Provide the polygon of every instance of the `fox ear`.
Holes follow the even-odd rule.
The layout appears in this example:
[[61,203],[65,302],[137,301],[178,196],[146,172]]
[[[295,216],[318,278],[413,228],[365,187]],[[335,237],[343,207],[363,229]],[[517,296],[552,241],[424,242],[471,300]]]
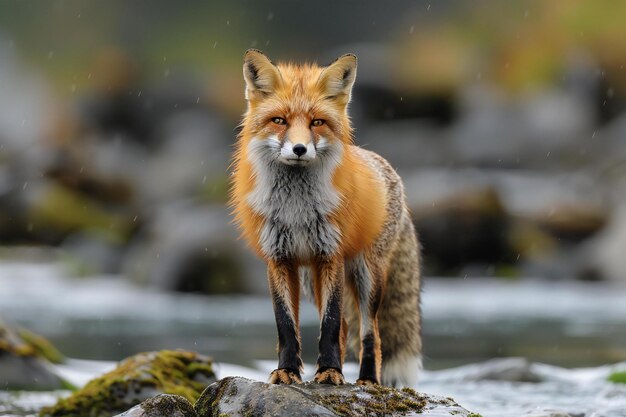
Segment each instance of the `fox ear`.
[[352,87],[356,78],[357,62],[357,57],[353,54],[345,54],[338,58],[325,69],[320,76],[318,83],[324,90],[328,97],[342,100],[345,100],[346,105],[350,100]]
[[249,100],[257,94],[264,95],[272,93],[281,79],[280,70],[271,62],[269,58],[260,51],[255,49],[248,49],[244,56],[243,74],[246,82],[246,86],[245,97]]

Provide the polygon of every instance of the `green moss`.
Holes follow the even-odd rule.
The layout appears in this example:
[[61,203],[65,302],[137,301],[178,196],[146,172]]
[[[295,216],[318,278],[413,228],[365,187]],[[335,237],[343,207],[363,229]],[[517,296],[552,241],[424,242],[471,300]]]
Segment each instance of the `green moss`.
[[482,415],[477,413],[471,413],[466,417],[482,417]]
[[45,338],[24,328],[12,328],[8,326],[0,320],[0,351],[4,351],[17,356],[26,357],[38,357],[46,359],[53,363],[62,363],[64,359],[63,355]]
[[58,364],[63,363],[65,360],[64,356],[44,337],[24,328],[19,328],[17,331],[19,335],[25,343],[31,347],[34,354],[36,356],[42,357],[53,363]]
[[343,417],[360,416],[381,416],[388,415],[393,413],[402,415],[411,412],[421,413],[426,405],[426,399],[413,390],[409,389],[398,390],[386,387],[375,385],[377,386],[357,387],[350,395],[340,394],[325,394],[318,395],[317,400],[327,407],[331,408],[334,412]]
[[157,393],[163,393],[179,395],[194,403],[207,385],[207,377],[211,376],[214,380],[210,359],[192,352],[180,351],[161,351],[135,355],[121,362],[116,369],[91,381],[84,387],[68,398],[62,399],[53,406],[42,409],[39,416],[62,417],[107,417],[124,411]]
[[608,381],[615,383],[621,383],[626,384],[626,371],[621,371],[623,372],[615,372],[610,375],[609,374]]
[[141,405],[142,410],[144,411],[144,415],[151,416],[159,416],[180,415],[191,416],[196,415],[192,405],[185,398],[168,395],[160,395],[143,402]]
[[77,230],[81,230],[112,243],[125,243],[132,229],[132,222],[119,214],[109,212],[96,202],[81,194],[63,186],[57,185],[51,185],[38,200],[34,202],[27,214],[28,220],[40,229],[50,229],[67,233]]

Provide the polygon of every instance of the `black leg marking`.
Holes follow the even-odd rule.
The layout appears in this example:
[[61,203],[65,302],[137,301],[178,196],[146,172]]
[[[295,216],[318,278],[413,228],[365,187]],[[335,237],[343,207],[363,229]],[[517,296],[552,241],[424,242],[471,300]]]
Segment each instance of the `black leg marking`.
[[278,350],[279,352],[279,369],[287,369],[295,373],[299,376],[302,363],[300,356],[301,347],[297,332],[296,324],[291,316],[288,308],[284,300],[276,293],[272,294],[276,323],[278,332],[279,344]]
[[326,305],[326,309],[324,312],[321,325],[321,334],[319,342],[319,354],[317,362],[318,366],[318,373],[329,368],[334,368],[340,370],[342,366],[342,362],[340,350],[340,335],[342,316],[341,318],[342,288],[341,283],[336,285]]
[[376,373],[376,363],[375,340],[373,333],[368,333],[363,337],[362,342],[361,362],[360,367],[359,380],[365,380],[375,382],[379,382]]

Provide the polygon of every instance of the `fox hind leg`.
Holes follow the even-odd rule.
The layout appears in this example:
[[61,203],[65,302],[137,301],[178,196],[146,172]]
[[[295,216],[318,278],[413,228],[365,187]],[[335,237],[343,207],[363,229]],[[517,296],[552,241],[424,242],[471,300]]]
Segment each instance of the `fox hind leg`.
[[358,310],[360,347],[360,369],[357,384],[363,385],[380,384],[382,353],[381,352],[381,341],[379,333],[377,314],[382,298],[383,266],[373,262],[369,262],[362,253],[354,259],[350,264],[348,279],[352,288],[352,293]]
[[279,339],[278,348],[279,361],[278,368],[270,374],[269,382],[275,384],[283,384],[302,383],[300,373],[302,369],[300,336],[299,331],[299,298],[300,292],[297,268],[289,263],[273,263],[268,264],[268,278],[275,316]]

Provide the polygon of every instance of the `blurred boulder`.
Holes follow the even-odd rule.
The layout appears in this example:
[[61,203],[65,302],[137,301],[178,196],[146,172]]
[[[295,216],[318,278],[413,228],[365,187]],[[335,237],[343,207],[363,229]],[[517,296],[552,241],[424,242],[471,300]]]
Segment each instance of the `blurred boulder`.
[[30,232],[39,236],[42,241],[50,243],[57,243],[72,232],[81,231],[94,234],[102,238],[116,242],[125,242],[129,237],[133,229],[132,220],[127,214],[110,209],[85,195],[50,181],[41,181],[37,184],[34,184],[28,188],[26,197],[27,211],[27,216]]
[[438,371],[436,377],[438,381],[496,381],[519,382],[537,383],[542,382],[546,379],[533,363],[524,358],[516,357],[500,358],[491,359],[481,363],[471,364],[445,370]]
[[262,265],[253,257],[252,253],[237,240],[237,230],[231,223],[231,218],[223,205],[206,205],[190,202],[179,202],[163,206],[149,222],[149,226],[135,240],[124,263],[126,272],[151,286],[161,289],[214,294],[240,292],[256,292],[265,291],[265,272],[259,269]]
[[506,213],[495,190],[487,187],[483,188],[468,189],[424,206],[412,205],[411,211],[425,254],[425,263],[432,273],[445,273],[471,263],[490,263],[512,261],[512,254],[507,241],[507,236],[510,223]]
[[0,319],[0,373],[2,377],[0,383],[1,388],[7,390],[50,390],[65,389],[70,386],[55,373],[49,361],[59,362],[63,360],[62,355],[44,338],[24,329],[10,327]]
[[551,168],[578,164],[587,159],[586,154],[579,152],[593,132],[594,121],[588,103],[580,99],[577,94],[562,90],[548,90],[513,101],[499,92],[482,87],[474,87],[464,90],[460,102],[461,110],[459,120],[450,130],[449,143],[452,159],[467,165],[506,168]]
[[[321,64],[326,65],[347,51],[357,55],[359,62],[357,81],[354,87],[351,105],[351,115],[357,127],[383,121],[417,119],[441,126],[450,124],[457,117],[457,106],[456,93],[461,84],[457,51],[449,44],[441,45],[441,41],[433,36],[422,42],[404,45],[400,48],[393,48],[386,44],[365,42],[343,45],[328,52]],[[437,55],[432,53],[432,48],[439,48]]]
[[[521,417],[574,417],[579,416],[579,414],[573,415],[561,410],[550,409],[542,408],[538,408]],[[580,414],[580,416],[582,417],[584,414]]]
[[604,230],[584,245],[580,250],[581,257],[584,261],[584,268],[582,271],[583,278],[592,279],[607,279],[623,285],[626,284],[626,257],[624,251],[626,247],[626,206],[619,206],[614,212],[607,226]]
[[599,187],[592,177],[581,173],[553,175],[521,171],[462,169],[421,169],[403,175],[408,202],[425,252],[425,261],[428,273],[446,275],[472,265],[485,265],[495,273],[501,273],[496,269],[503,264],[515,265],[539,275],[550,276],[576,276],[579,271],[579,263],[567,261],[577,255],[576,247],[603,229],[608,221],[609,210],[605,202],[606,190]]
[[544,378],[532,369],[532,363],[524,358],[504,358],[502,359],[494,359],[478,365],[470,365],[475,367],[474,372],[469,372],[464,379],[470,381],[495,380],[499,381],[522,382],[541,382]]
[[121,361],[116,369],[89,382],[82,388],[66,398],[60,399],[55,405],[43,408],[39,414],[43,417],[58,417],[62,416],[81,417],[109,417],[128,410],[132,407],[160,393],[180,395],[189,401],[194,402],[205,388],[215,380],[211,359],[198,353],[183,351],[161,351],[138,354]]
[[[136,174],[147,201],[169,201],[198,196],[207,185],[226,175],[236,134],[228,131],[216,115],[212,115],[201,109],[190,109],[185,111],[181,111],[167,118],[159,124],[160,145],[146,161],[143,168]],[[225,192],[221,201],[225,202],[227,198]]]
[[369,123],[366,128],[360,130],[357,125],[356,141],[359,146],[376,152],[393,163],[394,168],[409,173],[417,167],[423,168],[437,166],[447,166],[453,163],[448,144],[445,139],[445,132],[423,121],[412,119],[414,120],[396,120],[383,123]]
[[[132,204],[148,215],[155,202],[168,201],[197,196],[208,183],[224,176],[229,163],[231,149],[229,144],[234,142],[234,133],[226,132],[219,120],[204,109],[179,109],[155,121],[154,131],[155,141],[148,149],[119,135],[115,136],[108,136],[101,131],[82,137],[73,144],[71,149],[62,149],[67,156],[64,164],[67,174],[63,176],[56,174],[57,178],[70,178],[81,182],[83,188],[88,186],[101,194],[111,195],[117,185],[117,195],[122,196],[127,195],[126,205]],[[98,155],[96,159],[90,158],[93,154]]]
[[142,88],[139,84],[139,66],[134,57],[123,49],[115,46],[110,46],[100,50],[96,50],[91,64],[90,75],[94,80],[95,90],[91,95],[80,102],[79,110],[83,121],[90,129],[110,135],[122,135],[140,143],[150,143],[152,125],[149,118],[150,114],[142,105],[141,92]]
[[337,386],[313,383],[286,385],[274,385],[238,377],[227,377],[209,386],[194,406],[199,417],[230,415],[239,416],[326,416],[330,417],[343,416],[375,416],[382,415],[391,417],[417,414],[441,417],[455,415],[468,417],[474,415],[456,403],[453,399],[434,396],[417,392],[409,388],[399,390],[378,385],[370,386],[359,386],[352,384]]
[[49,108],[52,105],[49,88],[43,76],[25,67],[19,59],[16,48],[9,46],[13,43],[7,42],[2,39],[0,43],[0,156],[5,154],[11,156],[19,155],[25,158],[29,158],[37,154],[37,146],[45,131]]
[[120,272],[124,259],[127,241],[114,241],[110,239],[102,238],[96,235],[85,232],[79,230],[69,235],[62,241],[60,246],[66,256],[66,260],[70,263],[74,270],[73,272],[80,276],[84,276],[96,274],[116,274]]
[[599,184],[594,176],[584,172],[562,172],[555,174],[527,171],[503,172],[494,176],[493,180],[497,186],[504,203],[512,216],[529,221],[536,225],[556,238],[565,242],[577,243],[590,237],[603,228],[607,221],[609,212],[606,200],[609,190]]

